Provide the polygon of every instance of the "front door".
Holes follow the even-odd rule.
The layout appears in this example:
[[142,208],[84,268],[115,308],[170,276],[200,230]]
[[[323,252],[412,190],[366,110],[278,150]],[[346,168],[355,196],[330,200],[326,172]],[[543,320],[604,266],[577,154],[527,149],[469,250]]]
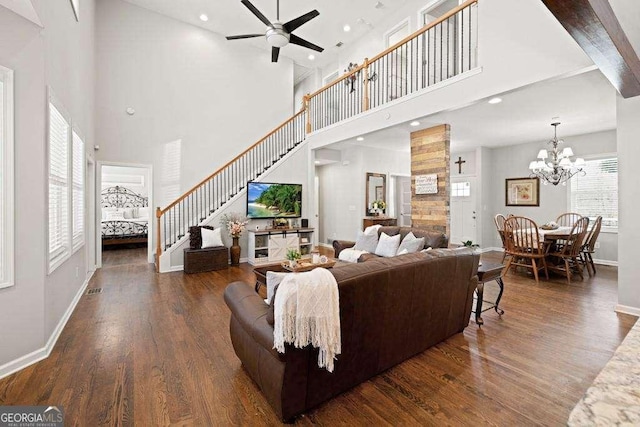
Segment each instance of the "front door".
[[451,178],[451,190],[450,213],[451,220],[450,229],[451,235],[450,242],[454,244],[461,244],[463,241],[472,240],[475,244],[477,240],[476,225],[476,219],[477,215],[476,208],[476,181],[475,177],[467,177],[463,178]]
[[398,204],[398,226],[411,227],[411,177],[397,177],[396,180],[397,184]]

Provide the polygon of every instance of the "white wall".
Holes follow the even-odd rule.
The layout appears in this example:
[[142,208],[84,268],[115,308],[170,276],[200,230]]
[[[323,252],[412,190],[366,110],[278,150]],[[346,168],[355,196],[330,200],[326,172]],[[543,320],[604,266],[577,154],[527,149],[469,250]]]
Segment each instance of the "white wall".
[[[284,57],[276,64],[271,63],[269,52],[240,44],[229,43],[220,35],[164,16],[119,0],[99,0],[98,4],[96,45],[97,57],[97,78],[96,139],[100,147],[96,160],[129,163],[152,164],[157,177],[154,183],[154,198],[157,206],[165,206],[181,193],[189,189],[291,116],[291,105],[293,94],[293,64]],[[164,170],[177,156],[180,160],[174,167],[178,189],[165,195],[160,178],[167,175]],[[165,148],[173,141],[180,141],[178,153],[166,153]],[[130,107],[136,110],[134,115],[128,115],[125,110]]]
[[[45,30],[0,6],[0,64],[15,70],[15,214],[15,252],[20,255],[15,264],[15,286],[0,290],[0,375],[45,355],[47,341],[58,332],[57,328],[84,282],[87,269],[84,247],[48,276],[46,258],[47,230],[46,184],[47,180],[46,134],[47,86],[51,87],[81,131],[88,146],[93,145],[94,126],[93,119],[94,55],[93,45],[94,19],[94,1],[83,0],[80,22],[76,22],[70,2],[65,0],[34,0],[33,3]],[[12,361],[29,354],[30,356],[14,365]]]
[[326,244],[336,239],[349,240],[355,240],[358,230],[362,230],[362,220],[365,215],[365,185],[367,172],[386,174],[387,200],[389,200],[390,174],[409,175],[411,171],[411,160],[409,152],[401,152],[354,145],[353,147],[343,150],[341,162],[316,167],[316,173],[319,178],[320,195],[319,218],[320,238],[319,242]]
[[640,157],[640,145],[638,139],[640,132],[640,97],[625,99],[618,96],[617,103],[617,117],[618,121],[617,134],[617,146],[619,158],[619,216],[620,228],[618,257],[619,255],[618,286],[618,310],[629,312],[640,316],[640,226],[638,222],[638,213],[640,209],[640,185],[638,185],[638,168],[637,161]]
[[[481,247],[502,247],[493,222],[494,216],[500,212],[504,215],[511,214],[530,217],[540,225],[556,219],[558,215],[569,211],[570,205],[569,195],[567,186],[540,185],[540,207],[507,206],[505,202],[505,179],[510,178],[529,177],[528,164],[535,159],[539,150],[546,147],[545,140],[540,142],[514,145],[492,149],[491,158],[487,165],[489,170],[494,171],[489,178],[491,185],[489,194],[483,194],[481,210],[485,213],[482,229],[487,231],[481,242]],[[566,146],[572,147],[576,156],[583,157],[605,154],[616,153],[616,130],[569,137],[563,137]],[[612,261],[618,261],[618,233],[601,233],[599,240],[601,246],[594,257],[601,260]]]

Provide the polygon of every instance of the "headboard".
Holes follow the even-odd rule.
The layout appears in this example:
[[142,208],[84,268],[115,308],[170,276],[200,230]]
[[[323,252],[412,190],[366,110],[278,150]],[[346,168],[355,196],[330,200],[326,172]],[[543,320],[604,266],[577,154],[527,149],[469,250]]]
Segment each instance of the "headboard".
[[148,198],[138,194],[127,188],[119,186],[112,187],[109,187],[103,190],[101,194],[101,207],[104,208],[112,207],[121,208],[146,207],[148,206]]

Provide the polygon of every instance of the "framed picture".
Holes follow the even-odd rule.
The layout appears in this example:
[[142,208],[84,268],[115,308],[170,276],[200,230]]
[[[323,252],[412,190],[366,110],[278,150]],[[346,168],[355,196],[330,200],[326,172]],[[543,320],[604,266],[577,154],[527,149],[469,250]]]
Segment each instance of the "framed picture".
[[79,1],[81,0],[70,0],[76,20],[77,21],[79,21]]
[[376,200],[384,200],[384,196],[383,191],[384,190],[383,186],[376,186],[375,189],[375,194]]
[[539,206],[540,188],[538,178],[512,178],[510,179],[506,179],[505,200],[506,206]]

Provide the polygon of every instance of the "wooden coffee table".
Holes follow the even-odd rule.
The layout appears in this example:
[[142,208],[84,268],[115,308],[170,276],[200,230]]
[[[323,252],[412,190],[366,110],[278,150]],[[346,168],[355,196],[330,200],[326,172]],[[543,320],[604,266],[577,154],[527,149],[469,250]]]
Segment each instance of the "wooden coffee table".
[[[268,271],[277,272],[291,272],[285,269],[280,263],[275,263],[262,266],[256,267],[253,271],[256,277],[255,291],[258,292],[261,286],[266,286],[266,276]],[[342,261],[336,260],[337,261],[333,268],[341,266],[351,264]]]
[[[479,267],[477,272],[478,278],[478,284],[476,289],[477,301],[475,312],[475,317],[477,325],[482,325],[484,322],[481,316],[482,312],[489,310],[493,308],[499,316],[504,315],[504,310],[500,309],[499,305],[504,289],[504,284],[502,280],[502,272],[505,266],[501,264],[483,261]],[[490,301],[483,301],[483,296],[484,284],[494,280],[498,283],[500,290],[495,303]],[[483,302],[491,304],[483,310]]]

